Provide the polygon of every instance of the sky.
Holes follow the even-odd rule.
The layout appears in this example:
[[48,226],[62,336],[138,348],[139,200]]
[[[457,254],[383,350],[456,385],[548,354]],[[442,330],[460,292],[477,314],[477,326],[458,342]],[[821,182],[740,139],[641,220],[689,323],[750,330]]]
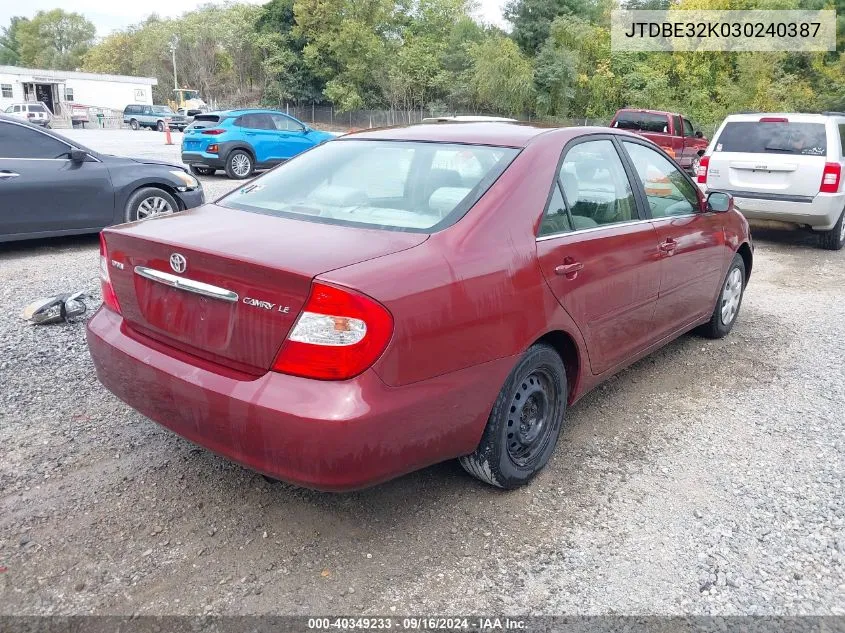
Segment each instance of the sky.
[[[141,21],[151,13],[156,13],[162,17],[174,17],[208,2],[208,0],[151,0],[115,2],[114,0],[75,0],[72,4],[58,0],[27,0],[23,3],[12,0],[0,0],[0,27],[7,26],[12,16],[19,15],[31,18],[38,10],[48,10],[60,7],[80,13],[97,26],[97,34],[101,37],[107,35],[111,32]],[[504,26],[501,14],[501,8],[505,0],[478,0],[477,16],[485,22]],[[238,0],[255,4],[262,4],[265,0]]]

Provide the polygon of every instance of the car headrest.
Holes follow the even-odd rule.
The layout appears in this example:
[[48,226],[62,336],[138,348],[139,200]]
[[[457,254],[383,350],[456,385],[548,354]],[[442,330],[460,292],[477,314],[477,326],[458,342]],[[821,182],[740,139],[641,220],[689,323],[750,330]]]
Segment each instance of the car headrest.
[[471,189],[464,187],[440,187],[433,192],[429,199],[428,206],[431,211],[438,214],[441,218],[447,215],[468,195]]
[[574,205],[578,198],[579,187],[578,186],[578,178],[573,174],[566,171],[561,171],[561,180],[563,188],[563,192],[566,200],[570,207]]
[[437,189],[444,187],[461,187],[463,183],[462,177],[458,171],[447,169],[432,169],[429,173],[427,184],[427,190],[432,193]]
[[335,185],[325,185],[314,191],[309,197],[309,201],[315,203],[330,206],[342,207],[363,205],[369,203],[369,198],[365,192],[357,188]]

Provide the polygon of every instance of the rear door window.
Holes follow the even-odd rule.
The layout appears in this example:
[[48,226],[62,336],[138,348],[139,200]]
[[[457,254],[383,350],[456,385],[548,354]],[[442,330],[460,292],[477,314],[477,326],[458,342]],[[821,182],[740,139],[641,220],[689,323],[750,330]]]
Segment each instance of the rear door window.
[[556,182],[553,189],[552,196],[545,214],[544,214],[539,233],[540,236],[551,235],[568,232],[572,230],[570,218],[559,187],[558,183]]
[[41,159],[47,159],[66,158],[69,150],[68,145],[52,137],[27,127],[0,122],[0,158]]
[[734,121],[726,124],[715,144],[715,152],[731,152],[765,154],[825,156],[827,149],[825,124],[820,123],[743,121]]
[[614,123],[614,128],[637,131],[656,133],[668,133],[668,116],[659,114],[642,112],[621,112]]
[[610,140],[597,140],[579,143],[566,152],[560,171],[560,182],[573,229],[577,230],[630,221],[638,218],[631,186],[616,149]]
[[677,115],[673,115],[673,121],[674,135],[680,136],[683,135],[683,125],[681,117]]

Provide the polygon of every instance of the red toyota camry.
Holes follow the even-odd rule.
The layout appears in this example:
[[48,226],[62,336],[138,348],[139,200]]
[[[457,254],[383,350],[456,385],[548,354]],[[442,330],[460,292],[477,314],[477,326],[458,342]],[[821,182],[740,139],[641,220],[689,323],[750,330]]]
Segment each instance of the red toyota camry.
[[129,405],[185,438],[269,476],[317,489],[346,490],[370,485],[454,457],[476,478],[505,489],[525,484],[548,462],[570,403],[622,368],[695,327],[709,337],[725,336],[735,323],[753,261],[748,226],[725,193],[711,192],[706,200],[679,166],[648,140],[619,131],[600,128],[547,129],[508,123],[454,123],[368,131],[334,140],[307,152],[212,204],[181,213],[105,229],[101,239],[101,273],[104,304],[88,324],[88,342],[100,381]]

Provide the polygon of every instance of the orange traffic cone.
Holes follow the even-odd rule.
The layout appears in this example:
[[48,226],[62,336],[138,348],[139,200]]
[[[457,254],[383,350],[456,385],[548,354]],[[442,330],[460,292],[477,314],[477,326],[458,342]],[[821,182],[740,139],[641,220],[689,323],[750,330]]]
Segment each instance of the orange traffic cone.
[[168,145],[172,145],[174,144],[172,140],[170,128],[168,123],[166,121],[165,124],[165,144]]

